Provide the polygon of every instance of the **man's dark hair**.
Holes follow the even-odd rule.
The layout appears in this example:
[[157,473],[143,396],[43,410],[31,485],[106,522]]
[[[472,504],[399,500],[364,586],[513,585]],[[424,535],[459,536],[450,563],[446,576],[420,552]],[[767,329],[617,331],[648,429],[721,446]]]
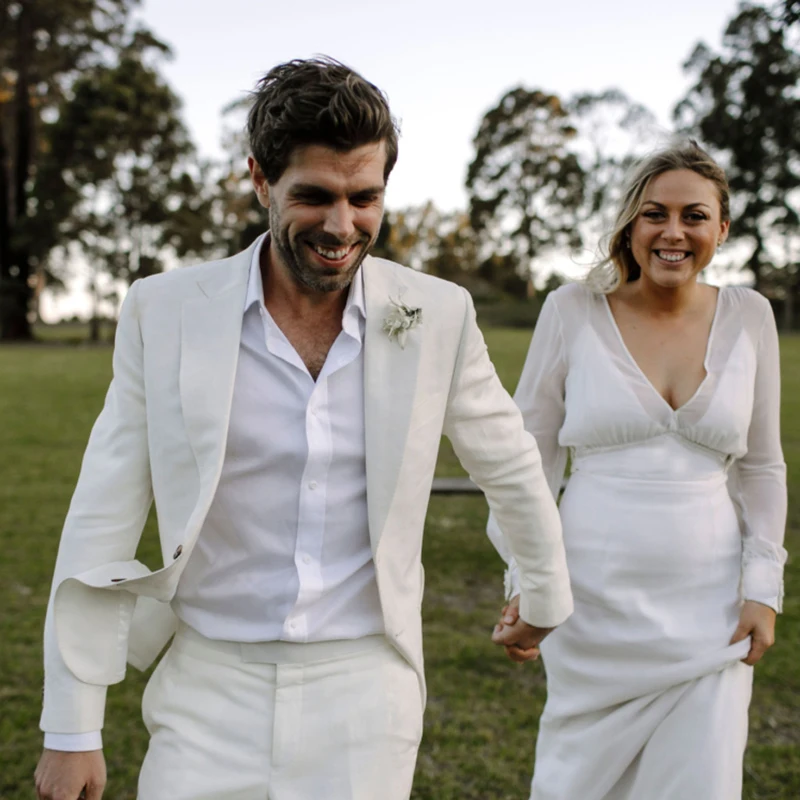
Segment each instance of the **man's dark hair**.
[[386,163],[383,177],[387,180],[398,156],[398,130],[384,94],[352,69],[329,57],[317,57],[305,60],[294,60],[275,66],[257,84],[247,122],[247,129],[251,152],[270,185],[277,182],[287,167],[293,150],[301,145],[318,144],[344,151],[383,140],[386,144]]

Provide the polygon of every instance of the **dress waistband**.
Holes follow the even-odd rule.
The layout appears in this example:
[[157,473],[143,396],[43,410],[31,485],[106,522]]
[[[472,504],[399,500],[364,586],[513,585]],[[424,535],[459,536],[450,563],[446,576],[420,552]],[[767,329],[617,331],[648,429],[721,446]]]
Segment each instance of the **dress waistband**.
[[641,442],[637,442],[615,448],[596,450],[582,450],[578,447],[573,451],[572,473],[583,472],[627,479],[675,481],[703,481],[710,480],[722,482],[727,479],[727,471],[731,460],[723,454],[691,443],[681,437],[664,435]]

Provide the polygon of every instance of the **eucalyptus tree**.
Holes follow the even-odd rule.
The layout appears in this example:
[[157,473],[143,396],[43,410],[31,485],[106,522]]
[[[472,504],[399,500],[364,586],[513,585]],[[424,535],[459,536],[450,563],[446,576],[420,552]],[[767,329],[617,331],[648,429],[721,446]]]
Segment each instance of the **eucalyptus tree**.
[[575,249],[580,243],[580,236],[576,223],[577,213],[584,199],[585,175],[578,158],[570,147],[578,132],[567,109],[558,96],[538,89],[534,90],[518,87],[506,92],[498,103],[484,115],[474,139],[475,155],[469,167],[466,180],[471,224],[479,238],[482,260],[498,263],[502,272],[515,272],[524,278],[528,277],[535,260],[548,252],[562,248]]
[[60,180],[52,160],[47,167],[43,163],[53,144],[49,136],[49,126],[69,98],[72,85],[82,73],[106,62],[124,36],[131,10],[138,4],[138,0],[8,0],[0,6],[0,339],[31,339],[30,303],[34,294],[37,275],[46,271],[49,252],[64,240],[60,226],[77,197]]
[[798,259],[800,200],[800,39],[800,21],[797,2],[783,2],[771,7],[744,3],[725,28],[719,53],[702,43],[697,44],[684,69],[696,79],[685,97],[677,104],[674,114],[680,129],[697,136],[716,153],[726,167],[732,192],[732,237],[747,240],[751,246],[746,266],[753,274],[756,288],[760,288],[767,270],[774,275],[773,267],[792,267]]

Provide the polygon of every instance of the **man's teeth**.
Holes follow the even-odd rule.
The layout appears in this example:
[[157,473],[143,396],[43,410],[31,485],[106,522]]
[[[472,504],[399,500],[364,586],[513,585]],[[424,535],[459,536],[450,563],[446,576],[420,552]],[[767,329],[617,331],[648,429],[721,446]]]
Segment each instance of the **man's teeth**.
[[668,261],[677,262],[682,260],[686,257],[686,253],[682,252],[678,253],[672,252],[657,251],[658,256],[662,259]]
[[350,249],[349,247],[338,250],[331,250],[323,248],[317,245],[312,245],[313,249],[322,256],[330,260],[340,260],[346,256]]

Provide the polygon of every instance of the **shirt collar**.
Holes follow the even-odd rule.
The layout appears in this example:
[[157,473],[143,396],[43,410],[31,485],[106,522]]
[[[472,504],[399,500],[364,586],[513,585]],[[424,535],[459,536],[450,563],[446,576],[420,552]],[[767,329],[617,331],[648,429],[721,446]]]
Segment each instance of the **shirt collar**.
[[[366,308],[363,281],[363,263],[359,268],[351,284],[343,315],[343,329],[352,335],[361,328],[359,322],[366,319]],[[257,304],[264,309],[264,295],[263,282],[260,267],[260,255],[263,247],[269,244],[269,234],[267,230],[259,239],[253,252],[250,266],[247,291],[245,301],[244,312],[248,311],[253,304]]]

